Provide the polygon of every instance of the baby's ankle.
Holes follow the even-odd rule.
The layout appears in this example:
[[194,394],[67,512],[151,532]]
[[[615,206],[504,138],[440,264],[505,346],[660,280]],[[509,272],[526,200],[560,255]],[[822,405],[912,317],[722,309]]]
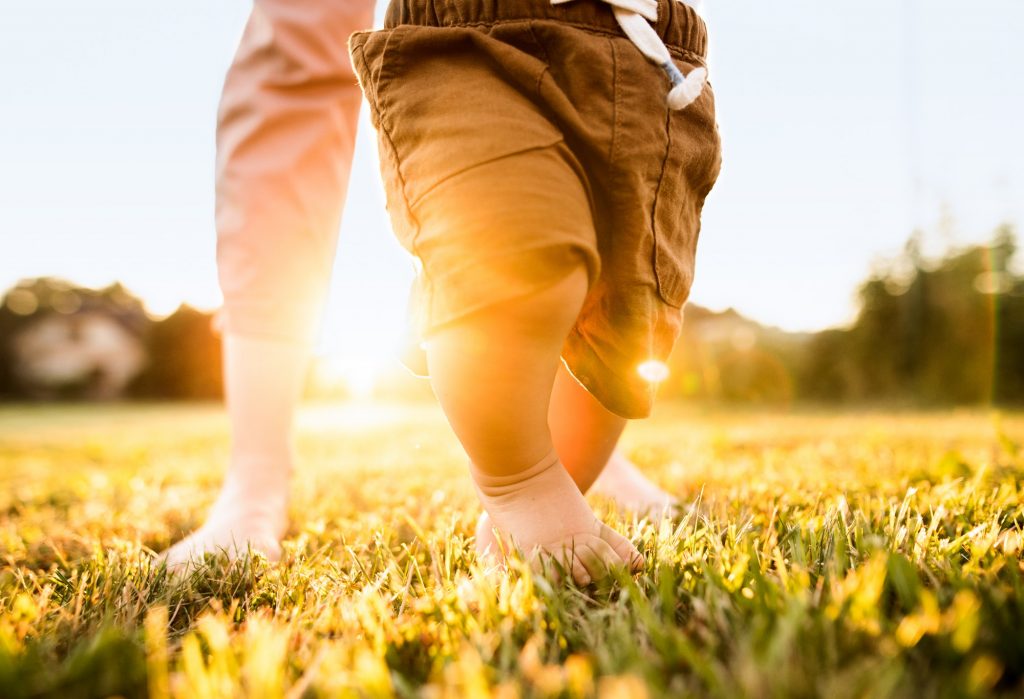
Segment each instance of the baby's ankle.
[[516,547],[531,563],[553,558],[568,571],[578,583],[585,584],[603,575],[612,567],[630,567],[635,570],[641,561],[640,554],[629,541],[600,522],[556,456],[552,455],[530,467],[509,475],[497,475],[481,472],[475,465],[471,468],[481,501],[502,541],[495,552],[494,541],[485,542],[483,533],[477,546],[481,553],[504,554]]

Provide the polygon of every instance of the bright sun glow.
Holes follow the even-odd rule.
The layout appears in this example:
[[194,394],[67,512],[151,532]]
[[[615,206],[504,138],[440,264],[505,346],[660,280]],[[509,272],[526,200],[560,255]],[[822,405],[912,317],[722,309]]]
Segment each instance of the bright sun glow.
[[640,364],[637,368],[638,374],[646,381],[650,383],[659,383],[668,378],[670,371],[668,367],[665,363],[654,359],[650,359]]
[[317,386],[327,392],[343,390],[353,398],[364,399],[372,396],[384,368],[383,362],[379,358],[361,357],[338,354],[331,354],[317,357],[314,364],[314,380]]

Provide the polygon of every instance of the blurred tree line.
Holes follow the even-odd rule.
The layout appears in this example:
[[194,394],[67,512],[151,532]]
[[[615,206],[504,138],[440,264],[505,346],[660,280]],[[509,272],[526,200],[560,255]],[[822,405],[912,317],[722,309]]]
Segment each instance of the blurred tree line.
[[921,256],[919,237],[911,238],[901,256],[862,285],[859,292],[861,311],[852,328],[818,333],[808,345],[800,377],[803,396],[824,400],[911,399],[924,403],[969,404],[984,402],[1024,403],[1024,278],[1010,267],[1017,248],[1012,230],[1006,226],[997,232],[990,244],[954,251],[932,264]]
[[[999,228],[989,244],[951,250],[939,259],[927,259],[921,252],[920,237],[912,237],[900,255],[880,266],[859,289],[860,312],[852,326],[802,334],[767,328],[730,310],[719,314],[692,304],[687,307],[683,334],[669,362],[670,375],[660,388],[662,397],[714,402],[780,404],[794,401],[923,405],[1024,404],[1024,274],[1013,266],[1017,243],[1012,228]],[[142,303],[118,284],[99,290],[84,289],[53,278],[22,282],[0,298],[0,399],[91,399],[123,396],[150,399],[214,398],[221,396],[220,340],[211,315],[185,306],[163,319],[148,317]],[[424,384],[399,371],[377,383],[377,396],[418,400],[428,394]],[[328,395],[314,386],[310,395]]]
[[166,318],[154,319],[146,313],[143,303],[119,284],[96,290],[76,286],[58,278],[27,279],[6,292],[0,301],[0,399],[80,400],[125,397],[144,399],[192,399],[215,398],[221,396],[221,365],[220,338],[213,328],[211,315],[183,305]]
[[689,306],[683,336],[670,362],[671,377],[662,394],[733,402],[877,402],[934,405],[994,403],[1024,404],[1024,275],[1013,267],[1017,244],[1011,226],[999,228],[989,244],[951,250],[939,259],[929,260],[922,255],[919,235],[912,236],[899,256],[879,268],[859,289],[860,312],[852,326],[807,334],[793,334],[765,328],[730,311],[717,314]]

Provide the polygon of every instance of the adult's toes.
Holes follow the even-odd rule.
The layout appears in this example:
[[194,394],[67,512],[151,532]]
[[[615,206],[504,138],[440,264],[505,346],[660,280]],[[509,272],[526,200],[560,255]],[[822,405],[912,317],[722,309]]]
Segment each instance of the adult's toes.
[[159,559],[166,563],[168,567],[185,563],[193,557],[196,546],[196,534],[194,533],[177,542],[159,555]]
[[173,546],[163,553],[158,560],[164,563],[168,571],[174,573],[183,572],[191,566],[195,564],[196,559],[200,556],[192,545],[192,542],[185,540]]

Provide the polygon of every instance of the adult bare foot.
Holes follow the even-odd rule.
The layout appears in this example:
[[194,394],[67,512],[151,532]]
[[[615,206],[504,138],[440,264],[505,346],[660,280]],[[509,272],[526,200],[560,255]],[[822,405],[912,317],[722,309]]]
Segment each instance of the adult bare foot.
[[[269,561],[278,561],[282,555],[280,541],[287,528],[287,485],[251,479],[242,479],[229,475],[204,524],[195,531],[169,548],[162,556],[170,570],[181,571],[192,565],[202,564],[205,554],[225,555],[232,560],[244,557],[251,551],[263,554]],[[259,473],[260,469],[250,469],[249,473]]]

